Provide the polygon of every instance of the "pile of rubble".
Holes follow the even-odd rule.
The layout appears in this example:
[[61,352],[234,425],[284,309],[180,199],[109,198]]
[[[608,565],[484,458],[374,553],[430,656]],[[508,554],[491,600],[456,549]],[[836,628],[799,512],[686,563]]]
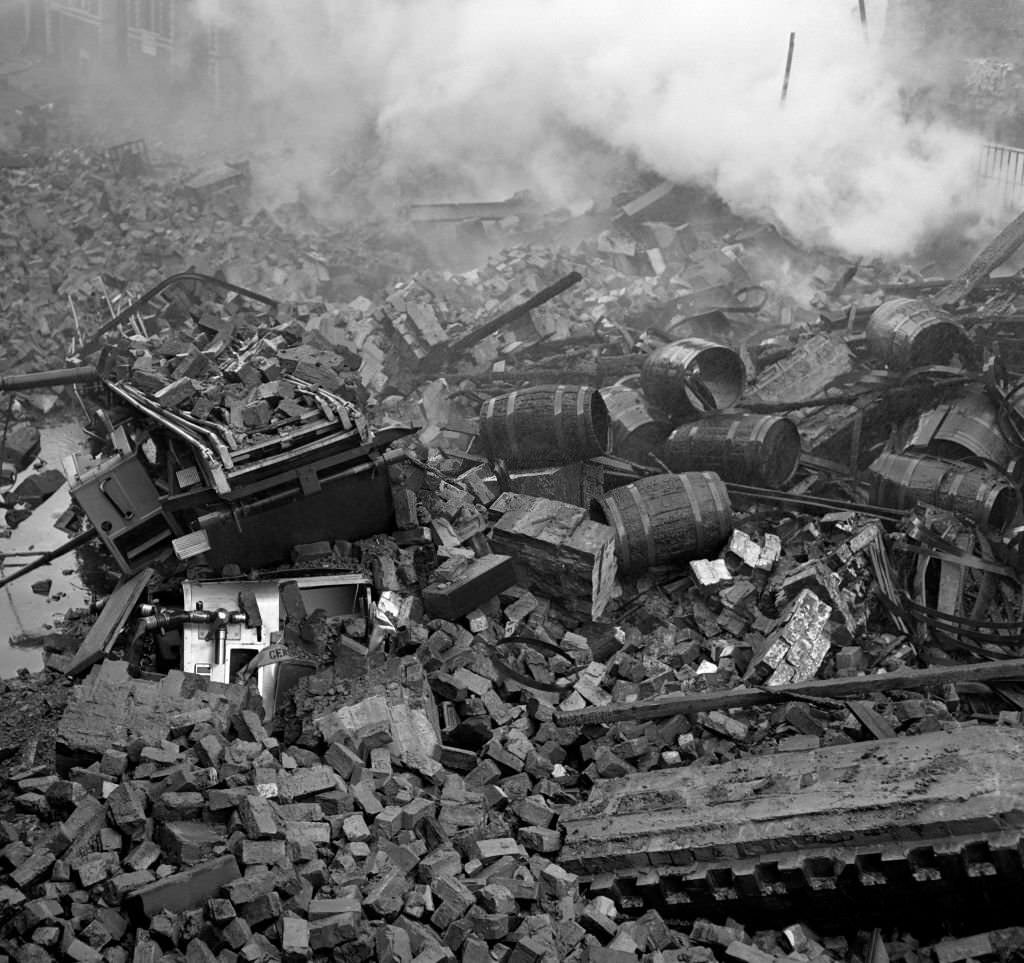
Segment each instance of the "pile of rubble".
[[[244,216],[238,202],[244,167],[176,183],[116,176],[113,158],[68,150],[35,167],[2,170],[0,242],[18,263],[4,298],[15,322],[7,371],[63,363],[62,338],[108,389],[162,428],[134,438],[107,413],[106,455],[119,465],[168,434],[223,441],[222,487],[202,491],[196,465],[147,454],[152,514],[168,524],[140,548],[103,531],[126,579],[87,637],[83,671],[121,644],[130,661],[105,660],[66,696],[51,766],[27,757],[7,769],[13,818],[1,823],[0,952],[17,961],[457,960],[738,963],[922,960],[928,951],[909,939],[818,937],[805,925],[751,934],[719,909],[843,887],[1019,876],[1024,799],[1020,624],[1017,467],[1024,440],[1018,425],[1015,340],[996,332],[1020,299],[1019,281],[984,282],[994,254],[947,288],[908,273],[801,252],[776,230],[733,225],[723,235],[684,220],[685,192],[662,184],[601,214],[598,237],[569,251],[526,240],[469,273],[420,272],[371,300],[366,282],[397,274],[397,263],[345,262],[357,235],[326,232],[297,207]],[[345,617],[305,610],[294,591],[278,628],[265,624],[253,598],[196,622],[241,625],[313,667],[271,723],[253,681],[231,685],[177,670],[156,678],[134,656],[146,622],[129,619],[161,561],[164,588],[185,570],[209,576],[209,548],[179,521],[217,505],[239,545],[266,520],[245,498],[300,505],[325,494],[317,469],[333,459],[341,504],[355,459],[389,494],[387,531],[296,546],[291,568],[360,570],[373,585],[373,607]],[[935,944],[937,963],[1021,949],[1016,929]],[[93,483],[129,532],[135,512],[104,491],[106,465],[76,479],[84,513]],[[152,291],[136,302],[109,275],[148,285],[187,268],[180,292]],[[413,422],[388,460],[363,448],[397,420]],[[34,441],[17,425],[0,444],[17,469],[32,459]],[[327,453],[318,445],[340,424],[366,444]],[[329,421],[308,451],[295,452],[293,429]],[[216,574],[240,579],[253,554],[242,551]],[[1005,769],[985,768],[981,744],[998,745]],[[920,844],[913,853],[880,844],[910,833]],[[216,297],[194,269],[222,275]],[[779,822],[798,799],[804,824]],[[825,823],[812,856],[800,847]],[[165,611],[148,599],[156,630]]]
[[[196,185],[197,174],[176,164],[153,168],[146,162],[134,177],[124,177],[111,153],[78,147],[35,155],[31,166],[0,167],[0,244],[7,268],[0,292],[9,338],[3,372],[61,367],[94,328],[137,294],[169,275],[190,269],[223,276],[232,282],[294,299],[347,299],[407,274],[424,258],[416,240],[371,226],[329,227],[316,221],[299,203],[247,214],[238,191],[202,191]],[[227,178],[206,178],[215,187]]]
[[[59,734],[60,775],[43,766],[9,773],[18,818],[3,823],[6,883],[0,890],[5,936],[0,945],[16,961],[304,960],[462,961],[571,959],[605,961],[729,960],[756,963],[855,958],[868,949],[835,937],[820,939],[804,925],[751,935],[733,920],[721,926],[699,918],[683,929],[670,927],[654,909],[632,917],[612,879],[580,878],[561,864],[562,813],[582,796],[591,777],[623,774],[629,765],[592,740],[588,773],[559,761],[581,734],[554,727],[542,692],[517,705],[514,682],[496,676],[480,653],[467,665],[439,674],[413,656],[378,661],[357,677],[328,672],[310,677],[296,699],[301,736],[287,743],[267,732],[245,688],[203,683],[176,671],[160,682],[130,679],[123,663],[106,662],[74,691]],[[441,744],[431,716],[432,690],[465,715]],[[953,962],[970,956],[971,941],[953,941],[935,945],[937,960]],[[898,938],[889,943],[895,958],[919,959],[927,949]],[[1010,930],[985,936],[1002,946],[1020,947],[1021,934]],[[579,691],[594,692],[598,682],[581,677]]]

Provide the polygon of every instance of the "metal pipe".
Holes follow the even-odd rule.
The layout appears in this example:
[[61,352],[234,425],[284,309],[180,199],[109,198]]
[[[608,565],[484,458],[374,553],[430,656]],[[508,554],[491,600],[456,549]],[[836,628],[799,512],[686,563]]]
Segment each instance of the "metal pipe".
[[884,522],[895,524],[901,522],[905,516],[906,512],[881,506],[851,502],[812,495],[805,493],[793,494],[728,482],[726,488],[730,495],[738,498],[777,503],[784,506],[792,505],[794,511],[807,513],[810,509],[819,509],[825,512],[850,511],[873,516]]
[[98,329],[89,342],[80,349],[81,355],[87,355],[100,347],[102,337],[109,331],[115,329],[122,323],[128,320],[145,304],[170,287],[182,282],[195,281],[212,285],[262,303],[272,308],[278,307],[278,301],[269,297],[211,276],[194,272],[183,272],[166,278],[130,304],[108,322]]
[[91,366],[85,366],[9,375],[0,377],[0,391],[15,391],[93,382],[99,380],[99,374],[96,368]]
[[47,552],[34,561],[7,576],[0,578],[0,588],[4,587],[17,579],[38,569],[86,544],[99,535],[95,529],[89,529],[74,537],[57,549]]

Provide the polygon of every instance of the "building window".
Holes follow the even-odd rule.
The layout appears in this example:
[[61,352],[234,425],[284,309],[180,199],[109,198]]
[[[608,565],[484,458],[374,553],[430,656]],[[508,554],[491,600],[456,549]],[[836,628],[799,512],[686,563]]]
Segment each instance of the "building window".
[[[171,39],[173,35],[173,0],[130,0],[129,13],[129,27],[154,33],[166,39]],[[99,0],[85,0],[85,2],[93,2],[98,4]]]
[[100,12],[100,0],[65,0],[64,5],[65,9],[72,9],[81,11],[97,18]]

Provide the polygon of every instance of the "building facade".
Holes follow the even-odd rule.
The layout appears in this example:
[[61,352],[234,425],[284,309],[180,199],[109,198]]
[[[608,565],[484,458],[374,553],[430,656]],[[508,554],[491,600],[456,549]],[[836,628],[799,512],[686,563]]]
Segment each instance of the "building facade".
[[105,72],[115,76],[152,82],[166,89],[178,86],[197,87],[215,86],[218,77],[217,60],[222,55],[223,45],[219,41],[217,28],[201,20],[195,13],[195,0],[47,0],[46,22],[47,52],[79,76],[102,77]]
[[996,141],[1024,146],[1024,0],[888,0],[884,43],[889,69],[902,80],[911,108],[942,111]]

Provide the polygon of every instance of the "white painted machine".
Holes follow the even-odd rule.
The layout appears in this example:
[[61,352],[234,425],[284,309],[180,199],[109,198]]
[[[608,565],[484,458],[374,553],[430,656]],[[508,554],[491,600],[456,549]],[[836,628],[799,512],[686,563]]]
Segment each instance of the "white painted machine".
[[[266,720],[272,718],[281,697],[302,676],[312,671],[311,665],[290,659],[283,645],[279,652],[269,651],[273,635],[282,630],[281,586],[288,582],[296,583],[306,611],[322,610],[327,617],[368,614],[370,606],[370,587],[368,579],[361,574],[341,573],[258,580],[183,581],[183,601],[187,619],[182,622],[182,659],[184,671],[201,675],[212,681],[227,683],[237,681],[261,651],[267,654],[257,669],[257,683],[263,698]],[[246,607],[241,600],[244,592],[249,602]],[[259,614],[252,612],[253,601]]]

